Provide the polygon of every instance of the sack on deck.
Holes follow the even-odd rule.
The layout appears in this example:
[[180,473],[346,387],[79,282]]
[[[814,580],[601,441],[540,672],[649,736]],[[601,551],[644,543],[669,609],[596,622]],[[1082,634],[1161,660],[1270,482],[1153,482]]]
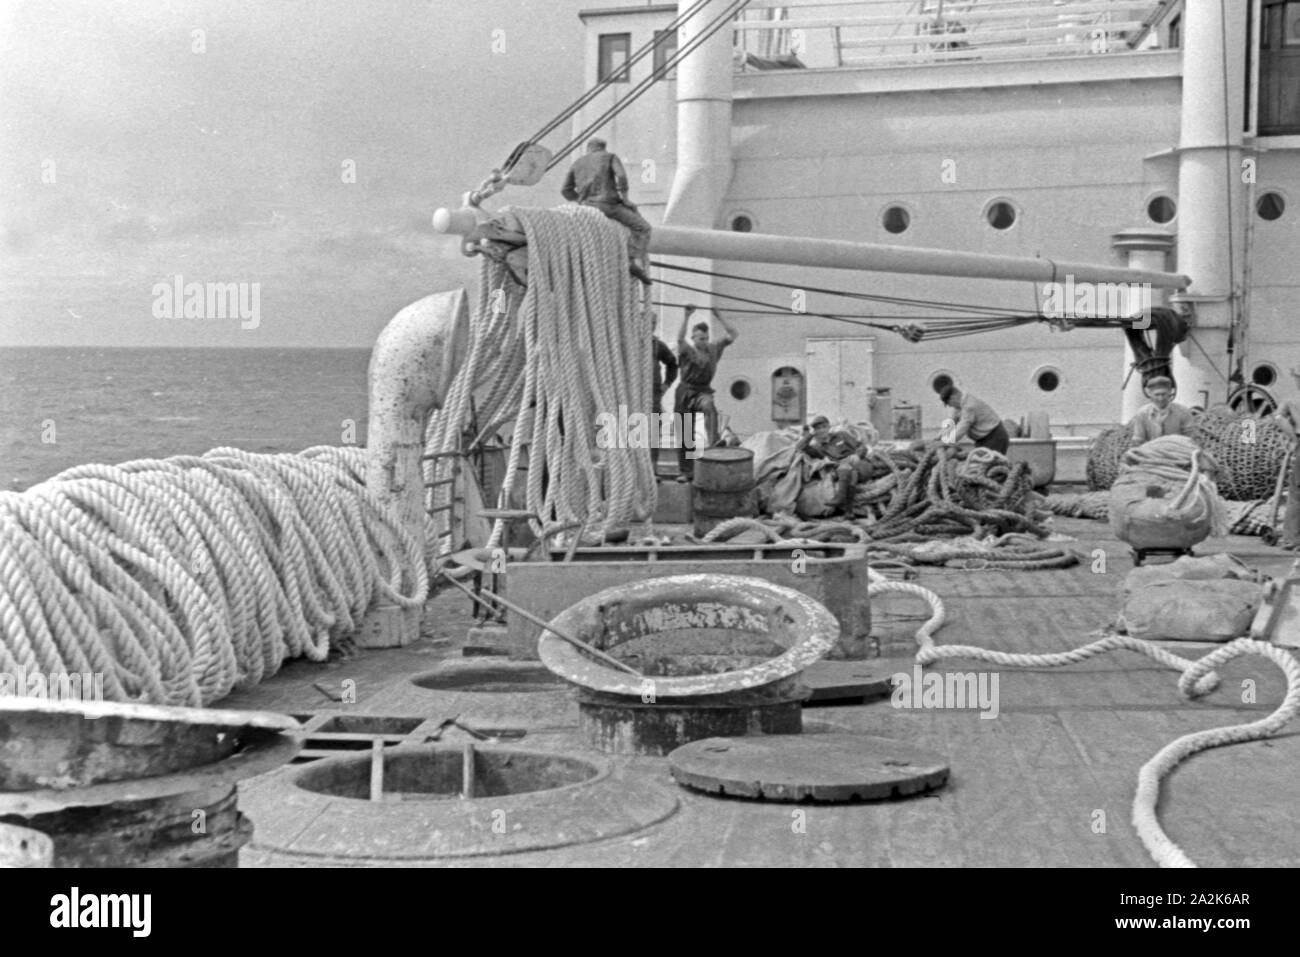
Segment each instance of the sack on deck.
[[1173,498],[1177,493],[1161,486],[1144,482],[1117,482],[1111,489],[1109,501],[1109,514],[1112,531],[1118,539],[1141,549],[1167,548],[1172,549],[1188,549],[1210,536],[1211,520],[1207,512],[1193,512],[1173,506]]
[[1158,581],[1181,580],[1197,581],[1231,579],[1260,582],[1267,578],[1262,573],[1248,566],[1233,556],[1224,553],[1205,556],[1183,556],[1170,563],[1140,566],[1131,570],[1126,577],[1120,591],[1121,601],[1126,601],[1134,594],[1146,586]]
[[757,499],[759,510],[767,515],[787,514],[795,511],[803,484],[800,456],[794,455],[793,448],[786,450],[791,453],[789,462],[786,466],[784,472],[773,472],[766,475],[757,486]]
[[816,475],[804,483],[798,497],[796,514],[804,518],[819,518],[830,514],[835,510],[838,497],[838,483],[835,468],[822,468]]
[[1111,488],[1109,499],[1109,519],[1114,536],[1140,549],[1187,549],[1210,536],[1227,534],[1226,510],[1210,477],[1217,465],[1189,439],[1182,436],[1163,436],[1124,452],[1120,474]]
[[1255,615],[1264,599],[1264,588],[1255,582],[1238,579],[1203,580],[1185,579],[1168,579],[1161,581],[1148,581],[1136,587],[1124,602],[1117,623],[1118,630],[1137,638],[1200,641],[1228,641],[1248,633]]

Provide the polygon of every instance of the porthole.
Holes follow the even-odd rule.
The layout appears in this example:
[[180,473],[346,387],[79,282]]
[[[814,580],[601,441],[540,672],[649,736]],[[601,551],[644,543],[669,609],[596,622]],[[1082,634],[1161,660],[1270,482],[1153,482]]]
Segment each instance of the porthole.
[[1016,222],[1017,214],[1015,207],[1007,200],[996,200],[987,207],[985,213],[985,218],[992,227],[998,230],[1007,230]]
[[1049,393],[1055,391],[1061,385],[1061,375],[1059,370],[1051,367],[1046,367],[1037,371],[1034,375],[1033,380],[1035,384],[1041,391]]
[[1284,214],[1286,206],[1284,197],[1279,192],[1266,192],[1258,197],[1256,204],[1256,209],[1259,216],[1266,221],[1274,221],[1278,219]]
[[1154,223],[1165,224],[1173,220],[1176,215],[1177,207],[1173,199],[1165,195],[1159,195],[1152,198],[1147,205],[1147,215]]
[[730,227],[732,231],[747,233],[753,231],[755,223],[753,217],[746,213],[737,213],[730,218]]
[[1278,379],[1278,371],[1276,367],[1269,363],[1261,363],[1252,370],[1251,379],[1254,384],[1266,388],[1274,385]]
[[748,398],[752,391],[751,385],[747,380],[738,378],[732,381],[729,387],[729,392],[732,398],[738,401],[742,401]]
[[910,214],[906,208],[900,205],[891,205],[885,209],[882,215],[882,224],[885,230],[892,234],[898,234],[907,230],[910,224]]

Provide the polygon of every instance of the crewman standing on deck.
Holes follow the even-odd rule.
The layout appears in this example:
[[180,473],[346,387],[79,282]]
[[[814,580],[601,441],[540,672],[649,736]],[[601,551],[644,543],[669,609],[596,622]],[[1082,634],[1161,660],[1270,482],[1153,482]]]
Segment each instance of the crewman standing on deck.
[[[683,430],[694,427],[695,413],[704,415],[707,437],[707,447],[711,448],[718,442],[719,436],[717,411],[713,396],[712,381],[724,349],[738,338],[738,332],[720,311],[712,310],[725,330],[725,336],[710,342],[710,325],[706,322],[696,323],[687,340],[687,328],[695,307],[686,306],[676,339],[680,379],[677,387],[674,412],[680,415]],[[679,481],[690,481],[693,477],[693,462],[687,457],[686,441],[680,441],[678,450],[679,460]]]
[[561,191],[566,200],[597,208],[609,218],[623,225],[630,231],[629,244],[629,255],[632,260],[632,273],[644,283],[649,283],[648,262],[648,248],[651,226],[637,211],[637,207],[628,200],[628,179],[625,169],[617,156],[607,151],[606,140],[594,138],[587,142],[588,152],[577,160],[569,170]]
[[963,392],[951,384],[944,387],[939,396],[942,402],[954,412],[956,420],[956,430],[947,444],[958,444],[964,437],[969,437],[977,447],[988,448],[1005,456],[1009,449],[1010,438],[1000,417],[987,403],[973,395]]

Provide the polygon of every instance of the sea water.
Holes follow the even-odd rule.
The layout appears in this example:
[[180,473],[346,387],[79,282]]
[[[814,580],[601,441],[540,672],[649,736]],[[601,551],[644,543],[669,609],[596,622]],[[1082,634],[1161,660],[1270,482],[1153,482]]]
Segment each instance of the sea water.
[[114,464],[134,459],[202,453],[216,447],[231,446],[254,452],[295,452],[314,445],[365,445],[368,349],[195,349],[0,348],[0,489],[21,490],[75,465],[92,462]]

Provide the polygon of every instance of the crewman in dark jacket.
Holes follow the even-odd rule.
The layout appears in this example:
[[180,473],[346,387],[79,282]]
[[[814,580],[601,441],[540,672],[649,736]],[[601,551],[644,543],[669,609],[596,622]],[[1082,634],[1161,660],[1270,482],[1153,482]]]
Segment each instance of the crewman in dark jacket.
[[652,339],[652,367],[653,403],[652,412],[656,414],[651,417],[652,439],[652,460],[657,473],[660,450],[660,432],[658,415],[665,392],[674,384],[678,375],[678,361],[672,350],[655,335]]
[[625,169],[617,156],[607,151],[607,144],[603,139],[593,138],[586,143],[588,152],[574,163],[568,173],[561,192],[565,200],[597,208],[609,218],[630,229],[629,254],[633,262],[632,273],[644,282],[649,282],[648,269],[648,248],[651,226],[637,211],[637,207],[628,200],[628,179]]

